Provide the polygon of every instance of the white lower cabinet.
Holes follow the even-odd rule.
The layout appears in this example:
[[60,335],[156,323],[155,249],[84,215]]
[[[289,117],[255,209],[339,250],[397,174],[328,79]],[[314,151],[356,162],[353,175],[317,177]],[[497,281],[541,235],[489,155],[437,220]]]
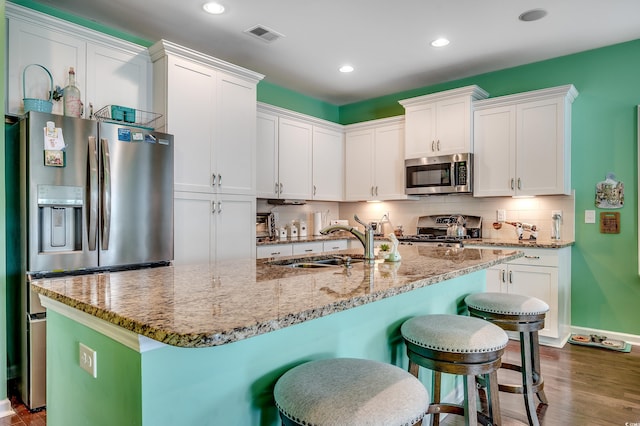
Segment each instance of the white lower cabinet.
[[209,263],[219,259],[255,258],[255,230],[256,198],[251,196],[176,192],[174,196],[174,264],[186,264]]
[[[541,344],[559,347],[563,346],[570,334],[571,308],[570,304],[571,290],[571,251],[570,247],[558,249],[550,249],[538,248],[524,249],[525,256],[507,263],[497,265],[487,269],[487,292],[498,292],[520,294],[535,297],[542,300],[548,304],[550,308],[545,317],[545,326],[539,333]],[[474,245],[469,248],[479,248]]]
[[314,241],[294,243],[259,245],[256,248],[256,254],[257,258],[275,258],[277,257],[306,255],[343,250],[348,248],[348,239],[343,240],[319,241]]

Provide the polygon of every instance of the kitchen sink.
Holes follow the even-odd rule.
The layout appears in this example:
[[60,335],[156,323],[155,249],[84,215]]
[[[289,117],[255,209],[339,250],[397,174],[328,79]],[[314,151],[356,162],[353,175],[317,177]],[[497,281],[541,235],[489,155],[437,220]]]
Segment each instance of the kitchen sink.
[[329,257],[308,257],[291,259],[271,261],[267,264],[292,268],[309,268],[309,269],[351,265],[355,263],[359,263],[363,262],[363,258],[344,256],[333,256]]

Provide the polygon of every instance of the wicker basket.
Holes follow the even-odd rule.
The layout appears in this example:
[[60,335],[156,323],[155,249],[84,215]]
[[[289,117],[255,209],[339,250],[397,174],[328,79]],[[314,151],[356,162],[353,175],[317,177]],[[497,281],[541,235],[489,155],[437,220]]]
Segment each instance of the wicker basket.
[[52,100],[54,88],[52,76],[48,69],[41,65],[37,64],[30,64],[25,67],[23,71],[23,95],[26,96],[26,87],[25,82],[26,76],[26,72],[29,67],[34,66],[42,68],[47,74],[50,80],[50,84],[49,99],[47,100],[40,99],[34,98],[23,98],[24,104],[24,112],[33,111],[51,113],[53,105]]

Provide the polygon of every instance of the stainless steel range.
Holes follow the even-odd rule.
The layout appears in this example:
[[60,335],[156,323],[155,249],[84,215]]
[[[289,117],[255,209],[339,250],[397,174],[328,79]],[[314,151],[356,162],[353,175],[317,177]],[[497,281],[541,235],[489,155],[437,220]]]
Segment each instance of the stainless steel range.
[[482,218],[478,216],[455,214],[447,214],[443,215],[432,215],[419,217],[417,225],[416,234],[397,237],[402,244],[434,244],[444,246],[461,247],[465,239],[477,239],[481,238],[482,224]]

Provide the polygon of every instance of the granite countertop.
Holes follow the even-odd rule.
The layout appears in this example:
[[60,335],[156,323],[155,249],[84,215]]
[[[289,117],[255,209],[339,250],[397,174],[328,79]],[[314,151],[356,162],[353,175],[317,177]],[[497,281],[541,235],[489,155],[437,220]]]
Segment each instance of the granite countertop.
[[526,248],[550,248],[557,249],[572,246],[575,242],[572,240],[531,240],[527,239],[519,240],[515,238],[509,239],[493,239],[486,238],[482,239],[465,240],[464,244],[466,247],[475,245],[490,246],[511,247]]
[[[355,307],[477,271],[523,256],[523,252],[511,249],[501,250],[493,249],[399,246],[402,262],[392,263],[377,259],[375,264],[354,263],[350,269],[339,266],[314,269],[290,268],[271,264],[269,259],[220,261],[213,265],[170,266],[137,270],[41,279],[32,281],[32,288],[39,294],[133,332],[170,345],[184,347],[206,347],[226,344]],[[336,253],[362,257],[362,250],[344,250]]]

